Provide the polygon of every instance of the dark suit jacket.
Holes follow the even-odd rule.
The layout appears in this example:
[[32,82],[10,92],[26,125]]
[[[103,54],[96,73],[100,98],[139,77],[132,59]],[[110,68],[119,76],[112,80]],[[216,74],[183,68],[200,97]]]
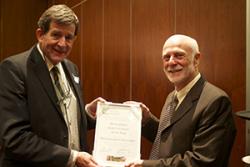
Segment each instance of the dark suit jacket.
[[[149,167],[164,166],[168,167],[172,166],[179,167],[227,167],[232,146],[235,138],[236,132],[235,126],[232,114],[231,102],[225,92],[218,88],[207,82],[201,77],[187,95],[175,112],[171,120],[171,124],[164,130],[161,138],[160,153],[160,160],[145,160],[142,166]],[[154,116],[144,127],[142,131],[144,136],[153,142],[158,128],[158,121]],[[165,111],[173,95],[173,91],[167,98],[164,106],[161,112]]]
[[[68,144],[68,132],[58,101],[49,72],[45,63],[36,47],[33,48],[25,52],[8,58],[3,61],[0,66],[0,131],[4,152],[2,156],[3,159],[0,165],[2,167],[62,167],[66,166],[71,151],[67,148]],[[92,124],[94,127],[94,122],[86,115],[82,98],[82,92],[80,83],[75,82],[74,77],[79,77],[76,66],[68,60],[64,60],[62,64],[67,77],[72,87],[79,104],[80,112],[78,116],[80,144],[81,150],[86,151],[86,136],[87,130]]]

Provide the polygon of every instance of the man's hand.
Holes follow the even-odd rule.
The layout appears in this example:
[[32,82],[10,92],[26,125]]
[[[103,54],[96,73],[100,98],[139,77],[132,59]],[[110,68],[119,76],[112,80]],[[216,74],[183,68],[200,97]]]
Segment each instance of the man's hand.
[[125,167],[142,167],[143,160],[138,160],[138,161],[127,163],[129,164],[125,164]]
[[150,116],[150,111],[148,107],[144,104],[140,102],[132,101],[127,101],[123,103],[126,104],[130,104],[139,105],[142,111],[142,124],[144,124],[148,121],[146,120],[149,120]]
[[86,103],[85,109],[88,114],[93,118],[95,119],[96,118],[96,114],[97,104],[99,102],[106,102],[106,100],[101,97],[99,97],[93,100],[93,101],[87,104]]
[[90,154],[89,154],[86,152],[79,152],[77,156],[75,164],[78,166],[76,167],[100,167]]

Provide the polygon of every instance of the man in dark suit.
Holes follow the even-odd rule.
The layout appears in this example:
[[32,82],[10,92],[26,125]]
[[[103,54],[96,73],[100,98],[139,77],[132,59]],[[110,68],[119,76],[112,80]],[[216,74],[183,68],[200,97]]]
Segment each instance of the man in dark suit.
[[[38,28],[36,32],[38,43],[29,50],[25,52],[10,57],[1,62],[0,67],[0,128],[1,142],[3,150],[1,167],[70,167],[75,166],[96,167],[98,166],[89,153],[87,153],[86,136],[87,130],[95,126],[94,120],[85,112],[82,97],[82,91],[77,68],[72,62],[66,59],[70,52],[77,34],[77,30],[79,25],[78,19],[74,12],[65,5],[54,5],[43,13],[38,22]],[[95,108],[96,102],[102,99],[97,99],[88,105],[91,108]]]
[[[161,114],[160,120],[153,116],[145,105],[141,104],[143,112],[143,125],[142,134],[148,139],[153,142],[151,153],[149,160],[142,160],[127,164],[128,167],[156,167],[164,166],[168,167],[172,166],[179,167],[227,167],[232,146],[235,138],[236,132],[235,126],[232,114],[232,108],[230,100],[228,96],[224,91],[209,83],[204,78],[199,72],[198,67],[200,59],[200,54],[197,42],[192,38],[185,35],[180,35],[176,34],[167,39],[163,47],[162,56],[164,71],[170,82],[174,84],[175,90],[169,94],[163,107]],[[176,102],[171,99],[177,98]]]

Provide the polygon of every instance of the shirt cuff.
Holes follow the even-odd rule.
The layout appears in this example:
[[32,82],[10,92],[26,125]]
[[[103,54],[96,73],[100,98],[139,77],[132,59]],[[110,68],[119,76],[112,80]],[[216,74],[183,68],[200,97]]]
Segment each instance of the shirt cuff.
[[78,153],[79,152],[75,150],[71,150],[71,152],[67,165],[67,167],[74,167],[75,165],[76,160]]
[[90,111],[88,110],[89,104],[86,104],[85,106],[85,110],[88,114]]
[[86,104],[85,107],[85,111],[88,116],[94,120],[96,120],[96,116],[92,115],[91,111],[89,109],[89,104]]

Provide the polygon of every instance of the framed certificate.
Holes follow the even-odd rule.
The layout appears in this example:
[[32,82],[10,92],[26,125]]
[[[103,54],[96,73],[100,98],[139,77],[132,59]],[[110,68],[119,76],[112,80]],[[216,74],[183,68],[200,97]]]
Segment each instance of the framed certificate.
[[97,108],[97,120],[96,125],[94,146],[93,155],[98,164],[102,166],[117,167],[123,167],[127,160],[128,162],[138,160],[140,159],[140,152],[141,130],[141,123],[142,115],[141,108],[137,105],[131,105],[116,103],[98,103]]

